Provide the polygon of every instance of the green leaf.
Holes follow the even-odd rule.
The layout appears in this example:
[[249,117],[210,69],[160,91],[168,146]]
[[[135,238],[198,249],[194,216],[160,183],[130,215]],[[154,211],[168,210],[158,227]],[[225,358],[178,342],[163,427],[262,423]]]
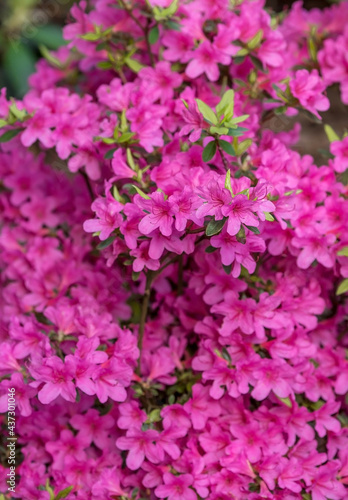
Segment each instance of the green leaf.
[[100,33],[85,33],[87,34],[80,35],[80,38],[84,39],[82,40],[93,41],[97,41],[103,38],[102,34]]
[[23,131],[23,129],[18,128],[16,129],[12,129],[7,131],[3,134],[0,137],[0,143],[8,142],[9,141]]
[[340,139],[339,137],[330,125],[326,124],[324,125],[324,129],[330,143],[336,141],[340,141]]
[[236,152],[238,156],[240,156],[250,147],[252,143],[252,139],[247,139],[243,141],[239,143],[238,142],[238,146]]
[[216,111],[219,118],[223,115],[226,120],[227,120],[233,117],[234,107],[234,102],[235,94],[234,90],[230,89],[225,92],[220,101],[216,107]]
[[196,99],[199,111],[201,112],[205,120],[209,122],[214,125],[218,125],[218,120],[216,115],[212,109],[205,103],[199,99]]
[[139,188],[135,185],[132,184],[133,187],[141,197],[147,200],[150,200],[151,198]]
[[151,29],[148,35],[148,40],[151,45],[155,44],[158,41],[159,37],[159,30],[158,26],[155,26],[155,27]]
[[266,72],[260,59],[257,57],[251,54],[249,56],[251,60],[254,65],[259,71]]
[[239,127],[235,128],[229,128],[228,133],[229,136],[238,137],[244,135],[244,133],[248,131],[248,129],[243,127]]
[[146,67],[136,60],[129,57],[128,56],[125,60],[125,63],[133,72],[138,73],[141,69]]
[[342,281],[338,287],[336,293],[336,295],[340,295],[347,292],[348,290],[348,278]]
[[217,220],[213,219],[212,219],[207,226],[206,231],[206,235],[209,237],[213,236],[219,233],[222,229],[227,219],[225,216],[222,220],[215,221]]
[[249,118],[250,115],[246,114],[238,117],[232,118],[234,119],[229,120],[228,125],[231,126],[239,123],[244,121]]
[[247,44],[248,48],[252,50],[259,46],[262,40],[263,36],[263,31],[261,28],[256,34]]
[[127,142],[133,138],[135,134],[134,132],[126,132],[122,134],[117,140],[118,143],[122,143]]
[[166,27],[167,27],[173,30],[177,31],[181,31],[182,26],[177,22],[172,20],[168,20],[166,23]]
[[56,50],[60,47],[67,44],[68,42],[62,38],[62,30],[60,26],[55,24],[49,24],[45,25],[36,27],[35,34],[32,39],[37,45],[44,44],[47,48],[52,50]]
[[212,246],[208,246],[205,250],[206,253],[212,253],[216,251],[218,249]]
[[113,148],[106,152],[106,154],[104,156],[105,159],[112,159],[114,154],[114,152],[119,148]]
[[348,246],[344,247],[337,252],[338,257],[339,256],[343,256],[348,257]]
[[255,234],[260,234],[260,233],[259,229],[253,226],[250,226],[246,225],[244,226]]
[[18,45],[10,44],[4,49],[2,64],[2,70],[9,84],[11,95],[22,98],[28,89],[28,78],[35,71],[36,57],[31,48],[23,43]]
[[233,197],[233,193],[231,183],[231,170],[229,169],[226,174],[225,180],[224,187],[229,190]]
[[214,141],[209,142],[204,149],[202,155],[203,161],[206,162],[210,161],[214,156],[216,152],[217,146],[215,141],[213,140]]
[[282,398],[278,396],[276,397],[283,403],[290,408],[292,408],[292,403],[289,397]]
[[265,217],[267,221],[269,221],[273,222],[275,220],[271,213],[267,212],[264,212]]
[[27,115],[27,111],[24,109],[20,110],[17,106],[17,105],[14,101],[14,103],[10,105],[9,110],[10,112],[16,120],[23,121],[24,119]]
[[322,123],[322,122],[321,118],[319,118],[315,115],[306,109],[301,108],[297,108],[311,121],[317,123]]
[[127,147],[126,153],[128,165],[130,166],[132,170],[136,171],[136,167],[132,154],[131,150],[128,148]]
[[54,56],[46,46],[42,44],[40,44],[39,47],[39,49],[42,55],[52,66],[56,68],[61,69],[63,68],[63,64],[62,63],[58,58]]
[[229,129],[225,127],[219,127],[211,126],[209,130],[209,131],[211,134],[226,135],[228,134]]
[[97,63],[97,67],[100,69],[104,70],[108,70],[113,68],[113,64],[109,61],[101,61]]
[[236,156],[236,153],[232,145],[228,142],[224,140],[219,140],[219,143],[222,149],[228,154],[232,156]]
[[161,10],[161,15],[164,17],[171,17],[175,14],[178,9],[179,4],[179,0],[175,0],[166,8]]
[[141,272],[137,272],[133,271],[132,274],[132,279],[133,281],[137,281],[139,279]]
[[226,274],[230,275],[232,270],[232,265],[227,265],[229,266],[223,265],[222,266]]
[[111,245],[116,238],[116,236],[114,235],[112,235],[105,240],[100,242],[97,246],[98,251],[99,250],[102,250],[106,248]]
[[62,490],[55,496],[55,500],[60,500],[66,498],[69,493],[73,490],[73,486],[70,486]]

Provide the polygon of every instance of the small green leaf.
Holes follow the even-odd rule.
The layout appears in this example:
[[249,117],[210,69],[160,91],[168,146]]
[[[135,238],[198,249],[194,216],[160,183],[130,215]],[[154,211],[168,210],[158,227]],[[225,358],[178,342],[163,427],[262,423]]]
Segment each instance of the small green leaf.
[[210,141],[206,146],[203,151],[202,156],[204,162],[207,162],[211,160],[214,156],[216,152],[217,146],[215,141]]
[[8,142],[9,141],[23,131],[23,129],[18,128],[16,129],[12,129],[7,131],[3,134],[0,137],[0,143]]
[[70,486],[62,490],[55,496],[55,500],[60,500],[66,498],[69,493],[73,490],[73,486]]
[[138,73],[141,69],[146,67],[136,60],[129,57],[125,59],[125,63],[133,72]]
[[248,131],[248,129],[243,127],[238,127],[236,128],[229,128],[228,133],[228,135],[234,137],[238,137],[244,135],[244,133]]
[[161,418],[160,414],[161,410],[160,408],[155,408],[157,409],[152,410],[148,416],[147,422],[149,423],[153,423],[158,422],[162,419]]
[[105,153],[104,158],[107,159],[112,159],[114,154],[114,152],[119,148],[113,148],[111,149]]
[[229,190],[232,195],[233,195],[233,193],[231,183],[231,170],[229,169],[226,174],[225,180],[224,187]]
[[137,186],[132,184],[132,186],[137,192],[141,197],[147,200],[150,200],[151,198],[139,188]]
[[133,281],[137,281],[139,279],[141,272],[137,272],[133,271],[132,274],[132,279]]
[[250,226],[246,225],[244,226],[255,234],[260,234],[260,233],[259,229],[253,226]]
[[259,46],[262,40],[263,36],[263,31],[261,28],[256,34],[247,44],[248,48],[252,50]]
[[236,156],[236,153],[231,143],[228,142],[224,140],[219,140],[219,144],[223,150],[224,151],[228,154],[232,156]]
[[320,124],[318,123],[322,123],[322,122],[321,118],[319,118],[315,115],[306,109],[300,108],[298,108],[303,114],[305,116],[311,121]]
[[101,39],[102,38],[102,34],[100,33],[85,33],[87,34],[80,35],[80,38],[84,39],[82,40],[93,41],[97,41]]
[[340,295],[347,292],[348,290],[348,278],[342,281],[338,287],[336,293],[336,295]]
[[206,231],[206,235],[210,237],[215,235],[219,233],[222,229],[227,219],[225,216],[222,220],[215,221],[217,220],[213,219],[212,219],[207,226]]
[[265,69],[264,68],[261,60],[257,57],[251,54],[249,56],[256,69],[257,69],[262,72],[266,73]]
[[229,266],[223,265],[222,266],[226,274],[230,275],[232,270],[232,265],[227,265]]
[[273,222],[275,220],[271,213],[267,212],[264,212],[265,218],[268,222],[269,221]]
[[292,403],[289,397],[282,398],[278,396],[276,397],[283,403],[290,408],[292,408]]
[[239,143],[238,142],[238,146],[236,152],[238,156],[240,156],[251,146],[252,142],[252,140],[251,139],[247,139],[243,141]]
[[97,246],[98,251],[99,250],[102,250],[106,248],[112,244],[116,237],[115,235],[112,235],[105,240],[100,242]]
[[219,118],[220,117],[224,114],[224,119],[228,120],[233,117],[234,107],[234,100],[235,94],[234,90],[230,89],[225,92],[220,101],[216,107],[216,111]]
[[122,143],[127,142],[133,138],[135,134],[136,133],[130,132],[126,132],[122,134],[117,140],[118,143]]
[[340,139],[339,137],[330,125],[326,124],[324,125],[324,129],[330,143],[336,141],[340,141]]
[[205,120],[209,122],[214,125],[218,125],[218,120],[216,115],[212,109],[205,103],[199,99],[196,99],[199,111],[201,112]]
[[238,117],[232,118],[234,119],[229,120],[228,125],[231,126],[239,123],[244,121],[249,118],[250,115],[246,114]]
[[348,246],[344,247],[337,252],[338,257],[339,256],[343,256],[348,257]]
[[126,151],[127,160],[128,164],[131,168],[132,170],[136,171],[136,166],[130,148],[127,148]]
[[177,22],[172,20],[168,20],[166,23],[166,27],[167,27],[173,30],[177,31],[181,31],[181,27],[183,27]]
[[218,249],[212,246],[208,246],[205,250],[206,253],[212,253],[216,251]]
[[159,30],[158,26],[154,26],[150,31],[148,35],[148,40],[151,45],[155,44],[158,41],[159,37]]
[[209,130],[210,133],[213,134],[224,135],[228,135],[228,133],[229,129],[225,127],[219,127],[211,126]]
[[109,61],[101,61],[97,63],[97,67],[100,69],[104,70],[108,70],[113,68],[113,64]]
[[22,122],[27,115],[27,111],[24,109],[20,110],[17,106],[18,105],[14,102],[9,108],[10,113],[13,115],[14,119],[16,119]]

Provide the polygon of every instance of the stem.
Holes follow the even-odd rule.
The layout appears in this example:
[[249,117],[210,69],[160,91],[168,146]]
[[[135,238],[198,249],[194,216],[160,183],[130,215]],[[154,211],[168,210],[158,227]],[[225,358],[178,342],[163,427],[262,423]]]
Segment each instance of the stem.
[[154,62],[155,63],[153,54],[151,50],[151,45],[148,39],[149,27],[148,21],[146,25],[144,27],[133,13],[132,11],[132,7],[128,7],[124,0],[118,0],[121,5],[131,18],[138,26],[143,32],[144,34],[146,44],[150,59],[151,63],[151,66],[154,66]]
[[87,175],[84,171],[79,170],[79,173],[84,177],[90,196],[92,201],[94,201],[95,196],[94,195],[90,181]]
[[217,148],[221,157],[223,164],[226,170],[229,170],[229,167],[228,162],[223,153],[223,151],[220,145],[218,140],[216,138],[216,142]]

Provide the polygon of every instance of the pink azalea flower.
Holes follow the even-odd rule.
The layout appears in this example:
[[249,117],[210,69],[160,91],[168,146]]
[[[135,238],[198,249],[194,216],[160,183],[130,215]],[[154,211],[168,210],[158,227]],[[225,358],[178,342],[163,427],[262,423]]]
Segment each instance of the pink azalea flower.
[[188,109],[185,105],[180,106],[180,113],[185,123],[184,127],[181,127],[179,133],[179,137],[182,137],[186,135],[189,135],[188,139],[192,142],[197,142],[200,138],[205,125],[205,122],[203,116],[198,109],[197,102],[193,100],[188,102]]
[[190,487],[193,483],[193,479],[192,475],[188,474],[182,474],[178,476],[173,476],[175,475],[166,472],[163,476],[164,485],[158,486],[155,491],[156,495],[160,498],[168,498],[168,500],[197,500],[197,495]]
[[147,84],[147,90],[153,94],[152,98],[155,102],[159,98],[162,104],[172,98],[174,94],[174,89],[180,86],[182,82],[182,77],[178,73],[172,72],[169,62],[161,61],[153,68],[147,67],[142,69],[139,73],[140,78]]
[[159,192],[152,193],[151,199],[150,214],[146,215],[139,223],[139,229],[141,233],[146,235],[151,233],[154,230],[158,228],[164,236],[170,236],[172,233],[172,226],[174,221],[173,216],[177,213],[178,209],[173,202],[165,199],[163,193]]
[[38,398],[41,403],[48,404],[54,400],[59,396],[61,396],[67,401],[74,402],[76,398],[76,390],[72,380],[74,377],[74,373],[72,367],[69,362],[65,363],[59,358],[56,356],[51,356],[50,358],[46,358],[42,365],[33,365],[30,369],[31,374],[36,378],[36,381],[30,383],[31,386],[36,387],[40,386],[42,381],[44,384],[38,393]]
[[327,97],[322,94],[325,89],[325,84],[321,81],[317,70],[313,70],[309,73],[306,69],[296,71],[295,78],[291,80],[289,85],[292,93],[299,101],[303,107],[314,114],[319,118],[320,118],[318,111],[324,111],[328,110],[330,103]]
[[129,450],[126,461],[127,465],[131,470],[135,470],[139,469],[146,457],[151,463],[157,463],[161,460],[161,456],[155,443],[158,437],[158,432],[151,429],[143,431],[132,428],[127,432],[127,436],[118,438],[116,442],[117,447],[122,450]]
[[218,62],[227,66],[230,62],[230,56],[218,51],[209,41],[204,41],[199,46],[192,54],[193,58],[189,63],[186,69],[186,75],[190,78],[194,79],[204,73],[206,74],[209,80],[214,82],[218,79],[219,75]]
[[92,209],[98,217],[95,219],[86,220],[83,226],[86,232],[100,232],[100,240],[104,241],[109,237],[113,230],[120,226],[123,219],[120,213],[123,209],[123,205],[115,200],[110,200],[103,198],[97,198],[92,204]]
[[253,213],[255,210],[254,205],[252,201],[248,200],[247,196],[241,195],[236,195],[228,206],[224,206],[222,209],[222,214],[228,218],[227,225],[227,232],[232,236],[236,235],[239,231],[242,224],[249,226],[258,227],[259,225],[259,221]]

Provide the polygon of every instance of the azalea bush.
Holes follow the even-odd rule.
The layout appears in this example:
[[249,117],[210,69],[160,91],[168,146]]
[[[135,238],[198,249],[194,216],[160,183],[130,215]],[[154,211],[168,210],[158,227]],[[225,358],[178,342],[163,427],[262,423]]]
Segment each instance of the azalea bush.
[[[63,34],[68,44],[54,52],[46,50],[29,82],[30,90],[21,101],[12,99],[3,88],[0,99],[1,317],[0,411],[3,428],[0,498],[31,500],[118,500],[229,500],[343,500],[348,498],[347,334],[348,246],[348,137],[321,116],[331,106],[325,89],[338,83],[342,104],[348,104],[348,1],[320,10],[305,11],[300,2],[280,14],[267,10],[262,0],[94,0],[74,5]],[[303,119],[322,123],[328,140],[319,146],[323,165],[296,151]],[[7,433],[8,396],[16,392],[16,488],[9,491]]]

